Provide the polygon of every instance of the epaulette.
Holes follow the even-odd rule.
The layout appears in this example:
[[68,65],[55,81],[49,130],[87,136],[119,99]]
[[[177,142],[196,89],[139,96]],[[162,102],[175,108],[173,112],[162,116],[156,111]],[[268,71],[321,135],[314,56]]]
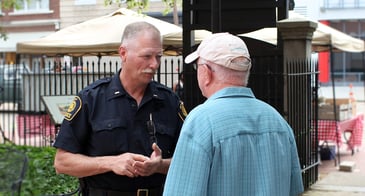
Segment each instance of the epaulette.
[[184,105],[183,101],[180,100],[177,94],[172,91],[172,89],[160,83],[154,81],[155,84],[157,89],[160,90],[162,90],[169,93],[175,97],[179,102],[179,108],[178,115],[182,121],[184,121],[187,115],[187,112]]
[[93,89],[101,85],[109,83],[113,80],[112,79],[111,77],[105,77],[107,78],[102,78],[90,84],[87,88],[89,89]]
[[154,82],[156,86],[156,88],[160,90],[160,89],[165,90],[169,92],[173,92],[172,89],[160,83],[154,81]]

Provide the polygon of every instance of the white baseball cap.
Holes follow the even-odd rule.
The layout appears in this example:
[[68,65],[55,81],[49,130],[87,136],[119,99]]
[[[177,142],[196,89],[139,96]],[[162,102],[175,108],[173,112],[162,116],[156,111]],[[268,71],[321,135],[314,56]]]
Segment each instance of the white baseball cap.
[[[185,59],[185,63],[189,64],[201,57],[206,60],[211,62],[234,70],[241,71],[246,71],[250,68],[251,64],[250,54],[249,53],[246,45],[243,40],[238,37],[226,32],[224,33],[215,33],[208,37],[203,40],[197,49],[197,50],[188,55]],[[247,63],[235,63],[231,62],[238,57],[244,57],[248,59]]]

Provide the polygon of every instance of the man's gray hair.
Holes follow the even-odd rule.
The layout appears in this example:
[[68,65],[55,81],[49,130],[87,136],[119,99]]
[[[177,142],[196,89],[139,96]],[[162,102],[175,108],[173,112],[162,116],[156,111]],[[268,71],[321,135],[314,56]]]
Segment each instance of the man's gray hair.
[[121,41],[121,43],[131,40],[137,37],[138,34],[142,32],[147,31],[156,35],[157,36],[161,37],[160,31],[153,25],[147,22],[141,21],[139,22],[135,22],[127,25],[124,30]]
[[250,68],[247,69],[247,71],[238,71],[227,68],[217,64],[211,63],[210,62],[211,67],[213,65],[215,72],[219,73],[217,74],[216,75],[217,79],[219,82],[233,84],[239,86],[247,86],[250,74]]

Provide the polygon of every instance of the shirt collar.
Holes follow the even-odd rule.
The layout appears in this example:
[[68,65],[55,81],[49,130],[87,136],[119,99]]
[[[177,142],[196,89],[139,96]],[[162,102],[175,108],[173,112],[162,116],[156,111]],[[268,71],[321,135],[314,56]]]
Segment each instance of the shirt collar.
[[246,87],[227,87],[218,91],[211,96],[207,101],[221,98],[234,97],[240,97],[255,98],[255,97],[251,89]]
[[[125,90],[119,78],[120,70],[111,78],[110,86],[107,90],[107,94],[108,100],[119,97],[124,96],[125,96],[128,94]],[[151,81],[148,85],[145,92],[143,99],[147,99],[148,100],[153,99],[164,100],[162,94],[157,88],[156,82]]]

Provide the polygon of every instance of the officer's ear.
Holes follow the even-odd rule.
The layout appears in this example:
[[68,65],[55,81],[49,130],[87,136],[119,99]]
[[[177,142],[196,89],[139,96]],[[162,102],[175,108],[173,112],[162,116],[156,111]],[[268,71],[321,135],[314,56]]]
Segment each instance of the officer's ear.
[[119,52],[118,50],[119,54],[120,57],[123,63],[124,61],[125,63],[127,54],[127,49],[123,46],[121,45],[119,48]]

